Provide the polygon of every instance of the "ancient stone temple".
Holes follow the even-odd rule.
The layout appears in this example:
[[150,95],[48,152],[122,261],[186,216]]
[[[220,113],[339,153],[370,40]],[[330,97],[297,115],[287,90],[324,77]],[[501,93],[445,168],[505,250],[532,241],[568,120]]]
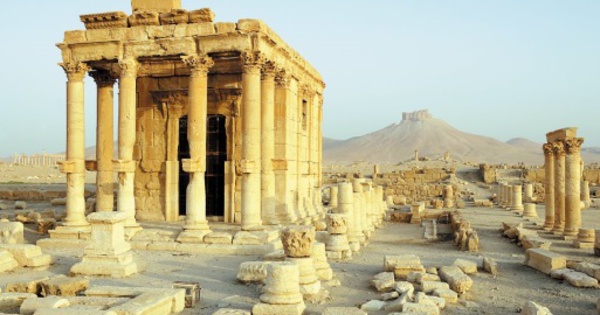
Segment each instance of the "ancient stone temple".
[[[81,15],[86,30],[65,31],[64,41],[56,45],[62,52],[62,66],[67,76],[67,158],[61,167],[68,180],[67,215],[64,225],[53,232],[53,237],[71,236],[88,226],[85,215],[84,174],[86,169],[97,172],[97,211],[120,211],[130,214],[124,228],[135,229],[138,221],[177,221],[182,214],[186,216],[185,231],[209,231],[208,217],[228,223],[240,223],[243,230],[253,230],[265,225],[306,221],[322,212],[319,188],[321,184],[321,127],[324,83],[319,73],[261,20],[243,19],[235,23],[213,22],[214,14],[210,9],[188,11],[181,8],[180,0],[132,0],[132,14],[117,12]],[[97,155],[95,160],[86,162],[84,154],[84,108],[97,111]],[[84,105],[84,79],[88,73],[97,85],[97,106]],[[113,112],[114,85],[118,85],[118,113]],[[118,147],[113,149],[113,127],[118,126]],[[113,195],[114,190],[118,192],[115,210]],[[113,184],[116,173],[118,177],[117,185]]]

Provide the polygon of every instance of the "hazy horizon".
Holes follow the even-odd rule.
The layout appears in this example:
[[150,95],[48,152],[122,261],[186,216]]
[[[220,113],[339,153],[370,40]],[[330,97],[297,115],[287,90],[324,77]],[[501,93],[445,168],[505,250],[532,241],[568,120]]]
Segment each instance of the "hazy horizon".
[[[465,132],[492,137],[504,142],[519,137],[542,143],[546,132],[568,126],[579,126],[579,135],[586,138],[585,147],[600,146],[600,124],[596,123],[600,108],[600,40],[600,2],[589,0],[570,2],[555,0],[458,1],[444,2],[427,0],[411,1],[374,0],[368,3],[326,2],[310,0],[301,2],[211,0],[201,1],[181,0],[187,10],[209,7],[216,13],[216,21],[234,22],[243,18],[261,19],[295,49],[321,73],[326,83],[323,128],[324,137],[342,140],[372,132],[401,121],[403,113],[427,108],[432,115]],[[0,22],[5,46],[0,55],[5,62],[0,77],[4,94],[0,143],[0,156],[9,156],[15,153],[54,153],[65,151],[66,125],[65,74],[57,65],[61,60],[60,52],[54,45],[62,41],[64,30],[84,29],[78,15],[111,11],[131,12],[129,0],[106,0],[98,3],[71,0],[39,1],[9,1],[5,6],[7,14]],[[86,77],[86,147],[95,146],[95,83]]]

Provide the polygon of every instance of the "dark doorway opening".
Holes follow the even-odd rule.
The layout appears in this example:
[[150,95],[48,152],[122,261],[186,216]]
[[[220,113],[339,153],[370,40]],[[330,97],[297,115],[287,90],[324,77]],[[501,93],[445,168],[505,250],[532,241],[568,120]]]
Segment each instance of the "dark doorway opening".
[[[212,216],[223,217],[225,208],[225,163],[227,159],[227,148],[226,117],[223,115],[208,115],[207,120],[207,147],[205,183],[206,201],[206,214],[208,217]],[[179,136],[178,157],[179,161],[190,158],[189,142],[187,136],[187,116],[180,118],[179,127]],[[186,215],[186,192],[190,177],[188,173],[183,171],[182,166],[180,162],[179,179],[179,215]]]
[[209,115],[207,122],[207,167],[205,179],[206,183],[206,198],[207,216],[224,216],[225,200],[224,192],[225,184],[225,163],[227,159],[227,148],[226,117],[223,115]]

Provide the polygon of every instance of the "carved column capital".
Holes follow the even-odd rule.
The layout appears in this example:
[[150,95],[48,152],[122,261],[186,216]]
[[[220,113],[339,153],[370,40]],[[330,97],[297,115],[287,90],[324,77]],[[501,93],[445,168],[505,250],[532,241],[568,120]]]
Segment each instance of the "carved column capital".
[[213,67],[215,63],[212,58],[205,54],[199,54],[201,55],[183,56],[181,58],[185,65],[189,67],[191,71],[191,77],[203,76],[207,76],[209,69]]
[[284,69],[277,71],[275,74],[275,81],[276,85],[283,87],[289,87],[291,82],[291,75],[285,70]]
[[242,69],[244,73],[260,74],[262,67],[267,61],[265,56],[262,52],[256,51],[243,51],[240,56],[242,63]]
[[139,63],[133,58],[128,58],[120,60],[118,64],[120,69],[120,77],[137,77],[137,74],[140,67]]
[[106,70],[93,70],[89,72],[89,76],[93,78],[96,83],[98,87],[110,87],[114,85],[116,81],[117,77],[116,74]]
[[264,80],[272,80],[275,78],[277,67],[276,69],[276,64],[270,61],[268,61],[263,64],[262,70],[262,74],[261,79]]
[[566,155],[565,146],[565,142],[560,140],[552,143],[552,145],[555,156],[559,157],[563,157]]
[[69,81],[83,81],[85,75],[90,69],[88,65],[84,63],[80,62],[69,62],[65,63],[59,63],[59,66],[61,66],[67,75]]
[[581,145],[583,144],[584,140],[584,138],[571,138],[573,139],[569,139],[565,140],[564,144],[565,146],[566,154],[572,155],[573,154],[579,154],[581,149]]
[[543,145],[543,151],[545,156],[549,156],[550,157],[554,155],[553,144],[551,143],[546,143],[544,144]]

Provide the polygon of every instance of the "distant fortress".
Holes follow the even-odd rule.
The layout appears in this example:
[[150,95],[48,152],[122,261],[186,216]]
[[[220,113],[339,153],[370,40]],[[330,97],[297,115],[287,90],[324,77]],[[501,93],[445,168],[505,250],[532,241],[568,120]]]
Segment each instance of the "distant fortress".
[[430,119],[434,118],[433,117],[428,111],[429,110],[418,110],[420,111],[410,112],[404,112],[402,117],[402,121],[422,121]]

